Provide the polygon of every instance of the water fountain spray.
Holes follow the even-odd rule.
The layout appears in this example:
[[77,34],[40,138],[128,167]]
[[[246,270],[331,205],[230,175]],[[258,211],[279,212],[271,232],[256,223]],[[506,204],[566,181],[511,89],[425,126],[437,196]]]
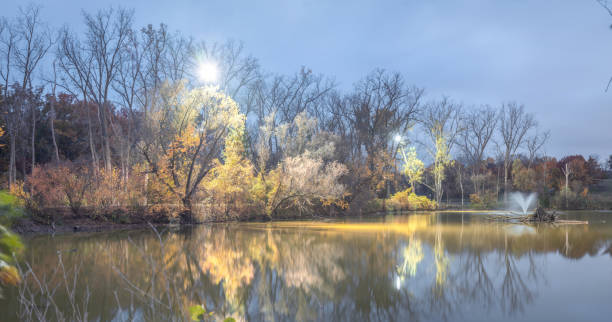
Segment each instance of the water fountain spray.
[[519,207],[522,211],[522,215],[527,215],[530,208],[535,205],[535,201],[537,200],[537,193],[533,192],[530,193],[514,192],[509,195],[513,204]]

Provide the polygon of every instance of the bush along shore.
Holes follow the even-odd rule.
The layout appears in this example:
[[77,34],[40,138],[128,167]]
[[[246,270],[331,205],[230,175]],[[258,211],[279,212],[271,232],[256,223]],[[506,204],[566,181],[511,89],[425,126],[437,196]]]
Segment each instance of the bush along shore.
[[[237,221],[259,221],[334,218],[349,216],[376,215],[381,213],[424,210],[436,210],[435,203],[423,196],[417,196],[408,190],[397,193],[387,200],[374,199],[363,208],[355,211],[343,206],[348,200],[331,202],[317,199],[308,201],[307,205],[279,207],[270,213],[266,213],[264,208],[259,210],[251,208],[251,212],[241,211],[220,211],[220,207],[212,207],[206,204],[194,204],[190,210],[182,204],[163,204],[128,206],[95,206],[81,205],[77,207],[66,205],[53,207],[49,206],[41,207],[29,200],[22,200],[12,196],[10,208],[17,214],[11,215],[10,220],[4,220],[5,225],[17,233],[26,234],[80,232],[113,230],[122,229],[138,229],[147,227],[151,224],[158,225],[177,225]],[[7,217],[0,214],[0,218]]]
[[[92,172],[90,167],[66,162],[58,165],[37,167],[25,181],[13,185],[10,191],[2,191],[3,208],[7,210],[0,218],[6,218],[5,225],[20,233],[46,233],[80,231],[97,231],[111,229],[140,228],[150,224],[190,224],[231,221],[259,221],[314,218],[328,218],[357,215],[366,215],[380,212],[414,210],[433,210],[437,208],[435,202],[424,196],[418,196],[409,188],[398,192],[386,199],[373,197],[367,204],[355,203],[352,197],[338,181],[338,177],[347,171],[338,164],[300,158],[288,160],[282,168],[269,171],[265,178],[253,176],[251,170],[241,176],[243,186],[236,186],[222,180],[234,180],[236,174],[226,178],[222,176],[213,178],[188,202],[173,193],[175,189],[146,178],[146,174],[133,173],[127,181],[116,173]],[[223,169],[216,169],[212,172],[218,175]],[[361,207],[351,207],[351,203]],[[147,189],[139,189],[138,185]]]

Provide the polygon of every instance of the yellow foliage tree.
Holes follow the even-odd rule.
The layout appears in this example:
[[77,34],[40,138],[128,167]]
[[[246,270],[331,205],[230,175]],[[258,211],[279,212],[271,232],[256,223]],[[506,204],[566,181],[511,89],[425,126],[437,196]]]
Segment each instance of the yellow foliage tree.
[[422,161],[418,158],[417,153],[415,147],[410,147],[406,153],[402,148],[401,150],[404,161],[404,173],[408,178],[411,187],[414,192],[416,183],[421,182],[423,176],[424,170],[424,165]]
[[437,138],[436,143],[436,153],[433,171],[434,177],[436,197],[436,202],[439,204],[442,198],[442,183],[445,178],[445,172],[446,168],[450,165],[452,161],[450,158],[450,152],[445,138],[441,136]]
[[253,197],[257,197],[251,191],[256,188],[258,178],[254,176],[254,168],[251,162],[244,156],[246,155],[244,144],[245,132],[244,125],[232,130],[225,140],[225,146],[223,156],[223,162],[216,160],[216,165],[211,171],[204,185],[213,206],[217,206],[222,213],[226,216],[239,216],[250,209],[255,201]]
[[245,118],[239,111],[237,103],[228,96],[214,88],[204,87],[188,90],[183,82],[175,84],[165,84],[160,91],[159,102],[153,106],[157,108],[150,111],[145,130],[145,139],[141,149],[148,167],[158,181],[170,195],[182,204],[186,210],[184,220],[191,221],[193,198],[199,190],[202,181],[216,165],[216,157],[221,153],[225,139],[229,132],[243,126]]

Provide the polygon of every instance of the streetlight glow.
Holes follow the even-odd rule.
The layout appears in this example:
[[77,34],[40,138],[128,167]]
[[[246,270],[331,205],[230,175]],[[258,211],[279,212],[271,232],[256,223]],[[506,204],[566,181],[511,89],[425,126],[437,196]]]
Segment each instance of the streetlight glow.
[[214,62],[206,61],[208,62],[203,62],[199,64],[197,72],[198,79],[202,82],[207,83],[213,83],[217,80],[218,76],[218,70],[217,66]]

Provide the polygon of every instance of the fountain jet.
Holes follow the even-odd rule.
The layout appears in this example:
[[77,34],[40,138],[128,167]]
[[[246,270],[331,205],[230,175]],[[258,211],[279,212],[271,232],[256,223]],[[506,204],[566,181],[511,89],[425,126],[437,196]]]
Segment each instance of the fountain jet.
[[511,201],[514,203],[512,204],[518,206],[522,211],[522,215],[526,215],[530,207],[533,205],[537,198],[537,193],[534,192],[530,193],[514,192],[510,194]]

